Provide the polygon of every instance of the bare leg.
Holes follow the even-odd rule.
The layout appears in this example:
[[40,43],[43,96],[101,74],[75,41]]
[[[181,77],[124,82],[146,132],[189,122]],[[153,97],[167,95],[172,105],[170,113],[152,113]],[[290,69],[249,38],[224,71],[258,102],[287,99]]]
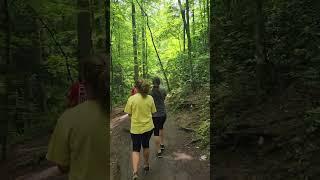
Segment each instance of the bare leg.
[[144,162],[144,166],[149,166],[149,148],[145,148],[144,150],[143,148]]
[[138,152],[132,152],[132,160],[133,172],[135,173],[139,172],[138,171],[139,162],[140,158],[139,159],[140,153]]
[[155,144],[157,149],[157,152],[161,152],[160,148],[160,144],[161,140],[160,136],[154,136],[155,140]]
[[159,132],[160,138],[160,144],[163,145],[164,143],[164,129],[160,129],[160,134]]

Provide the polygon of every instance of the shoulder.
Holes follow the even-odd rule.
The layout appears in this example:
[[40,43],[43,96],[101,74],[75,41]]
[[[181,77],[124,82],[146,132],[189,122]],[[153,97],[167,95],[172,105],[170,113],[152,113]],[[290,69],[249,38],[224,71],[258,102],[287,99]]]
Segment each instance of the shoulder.
[[74,108],[77,108],[76,107],[70,108],[63,112],[59,118],[58,117],[57,124],[61,126],[58,127],[62,127],[66,128],[69,127],[69,126],[72,122],[74,111]]
[[132,95],[129,97],[127,102],[131,102],[138,98],[138,94],[133,94],[135,95]]
[[152,89],[149,94],[149,95],[153,97],[154,95],[154,89]]
[[162,87],[161,89],[160,87],[160,90],[161,92],[166,94],[167,93],[166,89]]
[[147,99],[151,101],[154,101],[153,97],[151,95],[147,95]]
[[75,121],[79,121],[79,119],[83,119],[85,115],[89,112],[94,112],[98,110],[98,106],[96,103],[88,101],[86,101],[84,102],[66,110],[63,113],[58,120],[59,121],[63,122],[65,124],[71,124]]

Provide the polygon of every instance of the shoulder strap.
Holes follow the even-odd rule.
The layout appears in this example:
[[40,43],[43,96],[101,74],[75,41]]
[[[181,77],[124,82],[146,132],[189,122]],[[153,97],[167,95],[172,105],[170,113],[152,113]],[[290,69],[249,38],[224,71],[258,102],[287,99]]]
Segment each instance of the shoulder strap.
[[83,83],[79,83],[78,99],[78,104],[83,103],[85,100],[86,102],[87,96],[84,84]]

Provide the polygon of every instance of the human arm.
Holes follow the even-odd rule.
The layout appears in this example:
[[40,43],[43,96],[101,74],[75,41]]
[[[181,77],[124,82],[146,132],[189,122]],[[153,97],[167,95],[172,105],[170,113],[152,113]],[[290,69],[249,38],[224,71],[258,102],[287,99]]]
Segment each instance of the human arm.
[[130,117],[132,114],[132,100],[131,96],[128,100],[124,109],[124,112],[128,114]]
[[[60,172],[60,174],[68,173],[69,172],[70,160],[70,144],[71,130],[66,113],[64,113],[58,120],[54,130],[51,136],[50,143],[49,141],[48,151],[46,156],[47,160],[55,164],[56,169]],[[48,171],[50,172],[54,172],[53,169],[52,171]]]
[[154,101],[154,99],[152,98],[151,111],[152,114],[156,112],[157,112],[156,107]]
[[162,87],[161,92],[163,96],[164,101],[165,100],[167,95],[167,93],[165,89],[163,88]]

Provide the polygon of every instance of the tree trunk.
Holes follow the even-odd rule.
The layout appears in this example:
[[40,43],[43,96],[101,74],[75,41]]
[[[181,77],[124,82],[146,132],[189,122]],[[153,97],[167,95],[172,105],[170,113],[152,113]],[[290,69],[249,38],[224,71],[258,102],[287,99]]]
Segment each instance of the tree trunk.
[[185,15],[185,10],[182,10],[183,25],[183,50],[185,53],[186,49],[186,30]]
[[90,22],[91,28],[91,37],[93,37],[92,40],[92,46],[91,53],[94,54],[94,51],[97,47],[97,42],[94,40],[97,38],[93,38],[97,36],[97,31],[96,33],[97,28],[95,24],[95,19],[94,14],[95,8],[94,10],[95,5],[96,5],[94,0],[89,0],[89,7],[91,19],[90,21],[91,23]]
[[[111,124],[110,115],[111,109],[112,107],[110,89],[110,65],[112,60],[111,57],[111,45],[110,26],[110,0],[106,0],[105,3],[105,31],[106,43],[105,41],[106,49],[106,70],[108,73],[107,72],[106,83],[106,91],[107,95],[106,104],[106,112],[107,116],[106,123],[106,131],[108,134],[107,139],[108,137],[108,142],[110,142],[110,134],[109,136],[110,128],[110,122]],[[106,174],[110,174],[110,143],[108,143],[106,144],[107,154],[107,163]]]
[[266,62],[264,52],[264,48],[263,44],[264,38],[264,23],[263,12],[262,7],[263,5],[261,0],[256,0],[256,14],[255,33],[255,39],[256,53],[255,51],[256,56],[256,60],[257,66],[256,65],[257,81],[257,87],[259,92],[263,91],[265,87],[264,86],[264,80],[266,76]]
[[191,86],[193,90],[195,89],[193,77],[194,76],[193,71],[193,70],[192,53],[191,55],[192,49],[191,38],[190,31],[189,14],[189,4],[188,0],[186,0],[186,17],[184,18],[183,8],[181,2],[181,0],[178,0],[179,6],[181,11],[183,22],[186,28],[187,37],[188,41],[188,50],[189,68],[190,72],[189,77],[191,81]]
[[209,0],[206,0],[206,4],[207,16],[207,32],[209,33],[210,19],[210,6],[209,8],[210,4],[209,6]]
[[142,39],[142,44],[141,42],[142,50],[142,72],[143,78],[146,78],[145,65],[145,54],[146,56],[145,52],[146,46],[145,48],[146,43],[144,42],[146,41],[145,34],[146,36],[145,29],[145,16],[143,10],[143,4],[144,4],[142,1],[141,5],[142,7],[140,8],[142,17],[141,35]]
[[156,53],[157,57],[159,61],[160,66],[163,73],[164,77],[165,78],[168,90],[168,91],[172,90],[170,88],[170,86],[165,70],[161,61],[160,56],[157,50],[154,39],[153,34],[150,27],[148,19],[148,16],[138,1],[137,2],[138,4],[144,13],[145,13],[146,17],[146,23],[151,37],[152,43]]
[[192,3],[192,31],[193,37],[195,34],[195,9],[194,11],[195,7],[195,1],[193,0]]
[[186,0],[186,28],[188,43],[188,53],[190,58],[191,56],[192,47],[191,44],[191,40],[190,25],[190,15],[189,2],[190,1]]
[[146,78],[148,78],[149,77],[148,72],[148,43],[146,39],[145,44],[145,68]]
[[[218,128],[214,125],[213,120],[215,119],[214,106],[214,100],[215,94],[213,93],[213,89],[214,81],[213,81],[215,74],[213,73],[214,71],[214,63],[215,59],[214,58],[214,54],[217,58],[217,56],[214,51],[214,14],[213,16],[214,9],[215,3],[214,5],[214,0],[210,0],[210,13],[209,18],[210,16],[209,29],[209,43],[210,63],[210,106],[209,104],[210,108],[210,132],[215,132],[216,129],[213,128]],[[211,144],[212,141],[210,141],[210,153],[212,153],[212,155],[215,151],[213,144],[214,143]],[[215,163],[213,162],[213,158],[211,155],[210,157],[210,163]],[[213,172],[214,170],[213,166],[210,166],[210,171]]]
[[4,78],[1,80],[3,85],[2,93],[0,95],[2,100],[0,104],[4,103],[3,104],[1,111],[1,117],[3,114],[3,118],[1,118],[0,125],[1,129],[0,134],[0,139],[2,147],[2,160],[5,160],[7,157],[7,145],[8,125],[9,114],[8,103],[8,86],[10,82],[9,78],[8,78],[10,71],[7,69],[12,69],[10,68],[11,60],[11,25],[8,6],[8,1],[4,0],[2,6],[3,6],[4,18],[4,22],[6,29],[4,30],[6,35],[5,44],[5,58],[6,60],[4,64],[6,66]]
[[138,57],[137,40],[136,25],[135,12],[136,14],[135,9],[135,5],[133,1],[134,0],[132,0],[131,5],[132,3],[132,27],[133,35],[132,33],[133,37],[133,47],[134,63],[134,79],[136,82],[139,78],[139,70]]
[[[37,65],[36,63],[37,71],[35,72],[39,72],[41,65],[43,62],[42,54],[43,54],[42,48],[42,44],[41,43],[43,38],[42,37],[42,33],[41,22],[38,20],[36,20],[37,36],[35,43],[35,46],[37,50],[36,57]],[[47,112],[47,96],[44,83],[43,80],[39,74],[38,76],[39,85],[40,97],[39,102],[41,106],[41,108],[43,112]],[[31,99],[33,98],[31,97],[30,97]]]
[[[202,11],[203,16],[202,21],[202,27],[204,27],[205,25],[206,31],[205,30],[206,34],[204,32],[204,37],[208,37],[208,36],[210,29],[209,31],[210,22],[208,25],[207,21],[209,14],[207,16],[208,11],[207,13],[207,2],[210,0],[204,0],[202,1],[203,9],[203,13]],[[207,42],[207,38],[203,38],[204,39],[204,43],[206,46]]]
[[[92,52],[92,35],[91,18],[92,18],[90,9],[90,5],[89,0],[77,0],[79,12],[78,15],[77,25],[78,37],[78,58],[79,62],[80,62],[82,58],[89,56]],[[79,78],[82,79],[82,74],[83,70],[79,68]]]

